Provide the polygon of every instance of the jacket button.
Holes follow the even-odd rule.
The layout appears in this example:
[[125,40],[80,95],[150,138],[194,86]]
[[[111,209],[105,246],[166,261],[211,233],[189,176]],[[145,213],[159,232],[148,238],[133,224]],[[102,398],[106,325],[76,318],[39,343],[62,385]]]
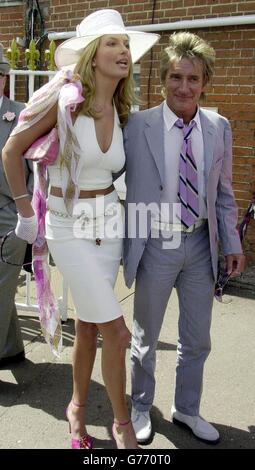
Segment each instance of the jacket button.
[[162,191],[163,190],[163,186],[161,184],[159,187],[160,191]]

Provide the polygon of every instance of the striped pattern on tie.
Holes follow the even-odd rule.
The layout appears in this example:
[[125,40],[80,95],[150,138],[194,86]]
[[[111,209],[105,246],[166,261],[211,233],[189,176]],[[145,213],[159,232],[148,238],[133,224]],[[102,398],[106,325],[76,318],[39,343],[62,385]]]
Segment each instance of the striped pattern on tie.
[[187,228],[194,224],[199,216],[198,180],[196,163],[192,152],[190,135],[195,124],[195,121],[191,121],[190,126],[184,126],[182,119],[178,119],[175,124],[178,128],[182,129],[184,139],[180,154],[179,171],[179,187],[178,196],[181,203],[181,221]]

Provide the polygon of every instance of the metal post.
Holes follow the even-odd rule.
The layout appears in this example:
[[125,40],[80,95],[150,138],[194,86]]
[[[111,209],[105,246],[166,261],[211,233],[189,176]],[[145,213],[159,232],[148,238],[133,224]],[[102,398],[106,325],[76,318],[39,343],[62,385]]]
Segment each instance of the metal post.
[[39,309],[38,305],[34,304],[31,303],[30,292],[31,274],[26,272],[26,303],[18,303],[16,302],[15,304],[18,309],[24,311],[33,311],[38,312],[39,310]]

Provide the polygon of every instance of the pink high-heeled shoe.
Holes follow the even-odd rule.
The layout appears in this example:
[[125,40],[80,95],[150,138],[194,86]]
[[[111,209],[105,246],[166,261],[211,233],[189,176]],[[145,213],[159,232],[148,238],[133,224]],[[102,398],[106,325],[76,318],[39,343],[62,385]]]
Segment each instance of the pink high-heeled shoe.
[[[124,422],[120,422],[116,420],[114,420],[112,427],[112,434],[118,449],[139,449],[139,447],[136,440],[134,431],[132,425],[131,419],[127,420],[129,421]],[[126,429],[125,433],[130,433],[131,441],[133,440],[135,442],[135,446],[131,444],[127,446],[127,443],[124,442],[123,435],[124,433],[120,431],[121,426],[122,427],[126,427],[129,426],[129,429]],[[132,435],[133,432],[133,437]]]
[[[93,439],[90,435],[86,434],[79,439],[71,438],[71,448],[74,449],[92,449],[93,447]],[[71,425],[68,416],[68,410],[70,405],[70,403],[66,409],[66,416],[69,426],[69,431],[71,434]],[[71,404],[75,406],[80,408],[85,406],[86,405],[81,405],[76,403],[72,400],[71,399]]]

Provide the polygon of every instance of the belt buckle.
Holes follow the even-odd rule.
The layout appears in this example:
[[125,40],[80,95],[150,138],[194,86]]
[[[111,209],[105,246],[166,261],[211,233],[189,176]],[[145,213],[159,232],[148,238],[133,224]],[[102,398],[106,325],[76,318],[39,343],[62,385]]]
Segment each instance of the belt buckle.
[[195,229],[200,227],[202,226],[204,222],[203,220],[200,220],[196,222],[189,227],[185,228],[184,231],[184,232],[189,233],[193,233]]
[[196,224],[192,224],[191,226],[187,228],[187,232],[189,233],[193,233],[196,228]]
[[187,233],[193,233],[196,227],[196,224],[192,224],[191,226],[187,227],[185,227],[182,223],[182,232]]

